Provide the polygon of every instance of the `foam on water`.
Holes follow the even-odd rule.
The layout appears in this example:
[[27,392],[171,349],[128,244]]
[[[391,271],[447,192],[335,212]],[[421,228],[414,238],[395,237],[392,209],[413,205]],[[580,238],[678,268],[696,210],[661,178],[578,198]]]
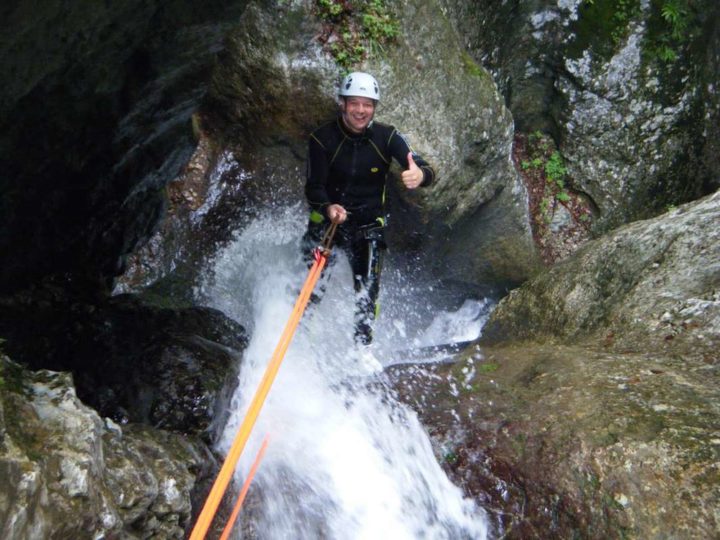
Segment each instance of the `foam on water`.
[[[269,448],[252,486],[262,501],[252,515],[252,527],[260,538],[415,539],[481,539],[487,536],[486,514],[448,480],[433,453],[429,439],[414,413],[394,400],[382,384],[369,384],[374,367],[363,363],[355,354],[352,341],[353,295],[349,265],[339,253],[322,302],[309,310],[298,329],[239,464],[236,477],[241,480],[247,472],[266,433],[270,438]],[[218,450],[227,452],[284,327],[308,270],[299,250],[305,223],[300,206],[276,211],[244,229],[228,247],[218,254],[198,294],[207,302],[247,326],[252,338],[244,355],[238,388],[232,400],[232,411]],[[472,320],[475,312],[452,319],[460,326],[459,319]],[[381,300],[391,303],[388,291],[382,291]],[[387,341],[376,350],[393,345]]]

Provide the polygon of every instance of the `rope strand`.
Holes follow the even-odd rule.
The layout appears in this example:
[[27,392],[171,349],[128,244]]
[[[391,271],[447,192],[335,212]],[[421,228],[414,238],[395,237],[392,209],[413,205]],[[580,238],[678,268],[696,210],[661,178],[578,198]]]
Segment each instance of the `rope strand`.
[[190,540],[203,540],[215,516],[218,507],[232,478],[234,470],[273,383],[296,329],[308,303],[311,294],[322,273],[331,251],[331,244],[337,228],[337,224],[332,224],[326,231],[321,244],[315,251],[315,260],[311,268],[288,321],[277,345],[272,355],[262,379],[250,404],[246,414],[200,513],[190,536]]

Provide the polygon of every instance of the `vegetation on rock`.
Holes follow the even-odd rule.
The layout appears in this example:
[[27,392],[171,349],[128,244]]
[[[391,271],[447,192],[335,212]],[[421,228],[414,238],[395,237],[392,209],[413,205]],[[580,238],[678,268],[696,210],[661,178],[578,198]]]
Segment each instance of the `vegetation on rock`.
[[[702,24],[697,2],[692,0],[652,0],[649,7],[649,31],[646,35],[645,49],[649,60],[657,59],[665,63],[672,63],[678,60],[690,42],[699,36]],[[580,10],[580,20],[577,28],[579,42],[584,43],[590,42],[593,49],[602,56],[610,55],[628,35],[632,22],[638,20],[643,9],[640,0],[584,0]]]
[[348,71],[372,54],[382,51],[384,45],[395,40],[399,33],[399,23],[392,14],[385,0],[354,1],[346,0],[315,0],[317,16],[323,21],[323,31],[320,39],[340,67]]
[[[543,260],[547,265],[556,262],[564,257],[589,238],[592,213],[590,206],[580,194],[571,189],[569,175],[562,156],[549,136],[538,130],[528,135],[517,134],[513,150],[513,158],[528,190],[532,232],[534,240],[540,249]],[[569,222],[561,227],[552,227],[556,212],[563,208],[571,218]]]

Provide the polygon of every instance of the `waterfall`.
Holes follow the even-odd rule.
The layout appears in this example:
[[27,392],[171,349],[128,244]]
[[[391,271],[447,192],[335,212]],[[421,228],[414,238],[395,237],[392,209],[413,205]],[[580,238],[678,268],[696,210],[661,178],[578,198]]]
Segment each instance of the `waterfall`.
[[[338,250],[321,304],[311,304],[299,327],[238,466],[235,478],[241,483],[266,435],[270,438],[270,445],[251,488],[257,503],[243,515],[244,525],[235,527],[238,539],[242,530],[251,530],[256,538],[331,539],[481,539],[487,537],[486,513],[449,481],[433,453],[429,438],[413,411],[396,401],[388,390],[379,365],[365,362],[355,353],[352,338],[354,296],[349,264]],[[251,338],[243,358],[237,391],[232,400],[230,417],[217,450],[226,454],[284,327],[308,270],[299,248],[306,218],[302,205],[263,211],[261,216],[235,235],[234,240],[215,256],[198,291],[199,298],[247,326]],[[422,332],[420,306],[428,298],[419,289],[413,298],[412,291],[421,284],[404,282],[400,274],[387,264],[380,299],[389,316],[379,324],[372,351],[383,365],[391,361],[390,350],[424,344],[446,331],[466,339],[480,332],[482,306],[466,303],[458,312],[443,312]]]

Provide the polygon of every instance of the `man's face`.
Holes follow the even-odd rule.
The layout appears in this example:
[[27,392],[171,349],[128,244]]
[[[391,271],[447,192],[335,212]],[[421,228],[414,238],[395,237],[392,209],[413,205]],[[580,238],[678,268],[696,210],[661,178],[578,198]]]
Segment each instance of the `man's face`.
[[369,98],[361,97],[347,97],[341,100],[340,107],[342,112],[342,116],[345,124],[353,133],[362,133],[367,127],[373,118],[375,110],[375,101]]

